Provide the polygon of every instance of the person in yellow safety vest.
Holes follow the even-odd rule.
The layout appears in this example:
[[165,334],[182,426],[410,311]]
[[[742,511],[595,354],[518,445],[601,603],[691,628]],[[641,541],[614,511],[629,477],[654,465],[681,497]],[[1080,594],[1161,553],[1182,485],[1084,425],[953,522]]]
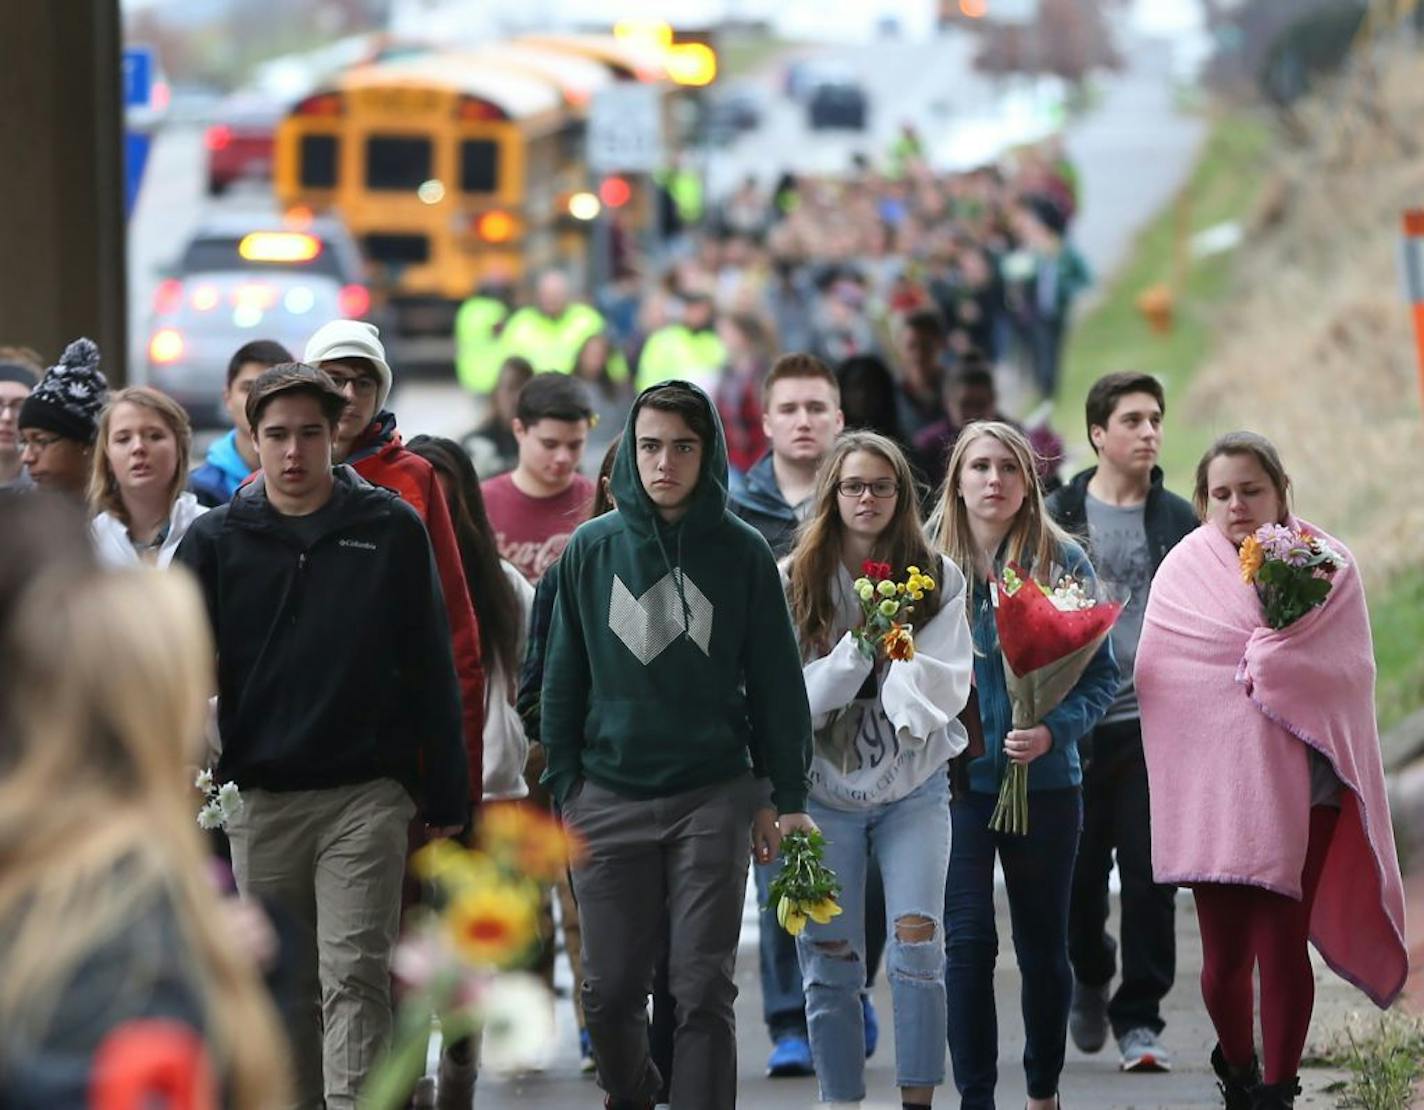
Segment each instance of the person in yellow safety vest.
[[[552,371],[572,373],[579,351],[589,337],[604,330],[606,322],[598,311],[587,304],[570,302],[568,279],[559,271],[547,271],[540,276],[536,289],[536,303],[519,309],[508,318],[501,332],[498,347],[500,361],[509,356],[518,355],[528,360],[537,372]],[[627,380],[627,363],[620,358],[610,361],[609,371],[614,380]]]
[[482,286],[477,292],[460,306],[455,319],[456,363],[457,379],[466,390],[488,396],[496,387],[502,362],[499,339],[501,327],[509,317],[509,289],[504,286]]
[[716,330],[712,299],[705,294],[697,293],[686,297],[681,321],[663,326],[651,334],[644,344],[638,363],[636,387],[639,392],[657,383],[675,378],[690,381],[710,393],[714,390],[727,362],[727,350]]
[[895,180],[902,180],[906,175],[912,161],[921,161],[924,157],[924,146],[921,138],[912,122],[906,121],[901,124],[900,134],[891,145],[889,154],[890,166],[889,176]]

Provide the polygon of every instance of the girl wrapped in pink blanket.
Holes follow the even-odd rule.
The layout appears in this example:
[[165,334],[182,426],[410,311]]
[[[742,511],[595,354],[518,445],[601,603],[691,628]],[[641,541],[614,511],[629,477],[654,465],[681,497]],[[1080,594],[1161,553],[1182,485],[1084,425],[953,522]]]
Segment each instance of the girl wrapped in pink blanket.
[[[1220,1041],[1211,1058],[1230,1108],[1292,1106],[1313,1002],[1313,977],[1306,945],[1311,940],[1333,969],[1385,1008],[1399,994],[1407,974],[1402,887],[1389,815],[1374,709],[1374,664],[1364,592],[1348,552],[1324,603],[1281,630],[1268,628],[1255,588],[1242,580],[1237,546],[1264,523],[1304,524],[1289,516],[1289,481],[1272,444],[1253,433],[1231,433],[1212,446],[1197,469],[1196,504],[1206,523],[1169,553],[1153,582],[1135,668],[1150,786],[1154,873],[1157,881],[1193,887],[1203,938],[1202,992]],[[1264,1076],[1258,1069],[1253,1037],[1252,970],[1260,964]]]

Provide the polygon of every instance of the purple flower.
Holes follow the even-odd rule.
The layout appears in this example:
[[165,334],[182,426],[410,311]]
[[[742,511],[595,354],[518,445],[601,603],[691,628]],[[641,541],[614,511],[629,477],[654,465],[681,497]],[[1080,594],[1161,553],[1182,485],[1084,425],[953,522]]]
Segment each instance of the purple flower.
[[1279,524],[1267,524],[1257,530],[1256,538],[1261,543],[1266,560],[1290,562],[1289,555],[1293,549],[1305,546],[1299,534],[1292,529]]

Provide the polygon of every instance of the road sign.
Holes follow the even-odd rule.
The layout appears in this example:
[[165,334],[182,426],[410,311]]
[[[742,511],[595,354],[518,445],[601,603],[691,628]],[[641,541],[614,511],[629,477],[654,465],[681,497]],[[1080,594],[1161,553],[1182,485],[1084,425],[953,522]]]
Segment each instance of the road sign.
[[152,48],[143,46],[124,47],[122,61],[123,103],[125,108],[139,108],[148,106],[152,95],[154,64],[154,53]]
[[126,131],[124,168],[125,184],[125,216],[131,218],[151,144],[151,136],[146,132]]
[[663,168],[662,122],[658,92],[652,85],[630,84],[614,84],[595,94],[589,117],[587,136],[588,167],[595,173],[651,173]]

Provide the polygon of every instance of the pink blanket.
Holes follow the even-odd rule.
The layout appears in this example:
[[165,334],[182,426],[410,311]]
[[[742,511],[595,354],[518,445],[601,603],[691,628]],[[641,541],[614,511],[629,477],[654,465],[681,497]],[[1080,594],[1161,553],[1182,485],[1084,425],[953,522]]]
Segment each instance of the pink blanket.
[[1401,990],[1407,974],[1403,892],[1388,808],[1374,708],[1374,660],[1364,593],[1352,557],[1336,539],[1329,542],[1351,562],[1337,577],[1327,602],[1281,632],[1267,628],[1254,588],[1241,582],[1235,545],[1209,524],[1195,531],[1168,554],[1152,583],[1135,670],[1150,788],[1154,872],[1158,881],[1185,885],[1211,882],[1251,884],[1299,899],[1307,843],[1310,778],[1307,745],[1325,756],[1344,785],[1341,816],[1330,846],[1311,920],[1311,938],[1330,966],[1384,1008]]

